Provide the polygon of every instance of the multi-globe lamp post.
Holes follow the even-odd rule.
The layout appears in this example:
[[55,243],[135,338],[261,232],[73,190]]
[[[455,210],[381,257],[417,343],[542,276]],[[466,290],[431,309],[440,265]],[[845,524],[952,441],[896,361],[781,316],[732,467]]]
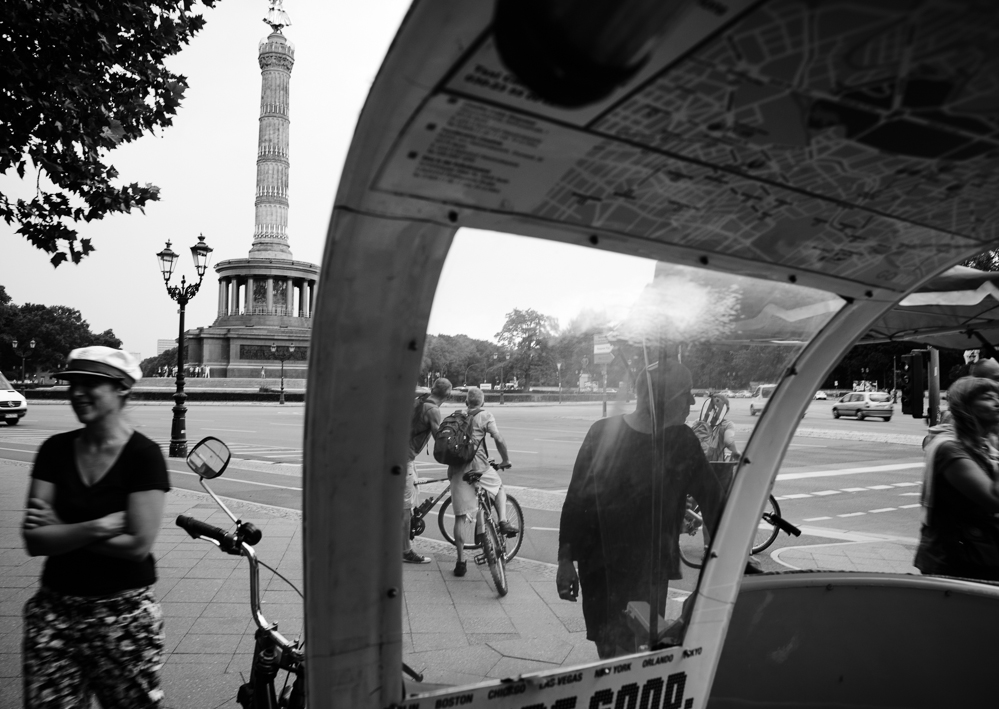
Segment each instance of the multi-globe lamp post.
[[18,342],[16,339],[11,342],[15,354],[21,357],[22,362],[21,373],[22,395],[25,395],[26,391],[26,385],[25,362],[26,358],[31,356],[36,345],[36,341],[32,338],[28,344],[29,348],[26,350],[18,350]]
[[198,292],[208,266],[212,249],[206,244],[204,235],[199,235],[198,242],[190,248],[199,279],[197,283],[187,284],[183,275],[179,286],[170,286],[169,282],[179,256],[170,249],[171,242],[167,240],[166,247],[157,256],[168,294],[179,306],[179,325],[176,390],[174,396],[173,417],[169,453],[169,457],[187,457],[186,422],[186,410],[185,403],[187,396],[184,392],[185,313],[186,305]]
[[284,362],[292,357],[295,351],[295,345],[291,345],[279,348],[276,343],[271,343],[270,348],[273,357],[280,360],[281,364],[280,375],[280,386],[279,405],[285,404],[284,371]]

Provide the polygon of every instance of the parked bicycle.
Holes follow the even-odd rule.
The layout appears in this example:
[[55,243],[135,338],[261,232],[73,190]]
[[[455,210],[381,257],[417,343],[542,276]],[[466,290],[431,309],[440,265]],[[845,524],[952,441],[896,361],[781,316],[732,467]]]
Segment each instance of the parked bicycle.
[[[301,639],[290,641],[278,632],[278,624],[269,622],[261,611],[259,566],[262,565],[284,580],[301,596],[301,591],[272,567],[258,559],[253,547],[262,539],[262,532],[251,523],[239,520],[204,482],[222,475],[229,463],[231,454],[225,443],[215,437],[208,437],[199,442],[187,455],[187,463],[198,475],[203,488],[235,524],[235,531],[229,532],[188,516],[180,515],[175,522],[193,538],[211,542],[228,554],[245,557],[249,565],[250,599],[251,614],[257,627],[249,678],[238,690],[236,700],[243,709],[305,709],[305,665],[304,644]],[[285,674],[281,691],[277,691],[277,676],[282,670]]]
[[[274,568],[259,559],[253,547],[261,541],[263,533],[251,523],[238,520],[204,481],[221,477],[230,462],[231,452],[224,442],[214,437],[206,437],[190,450],[186,460],[189,467],[198,474],[201,486],[235,524],[235,530],[230,532],[182,514],[176,518],[176,524],[194,538],[211,542],[228,554],[245,557],[249,565],[250,599],[251,614],[257,627],[249,678],[237,691],[236,702],[244,709],[306,709],[306,678],[304,644],[301,637],[292,642],[278,632],[278,624],[268,622],[261,611],[259,566],[263,566],[283,580],[304,598],[302,592],[289,580]],[[403,663],[402,672],[418,683],[423,683],[424,676]],[[279,692],[277,688],[279,672],[285,672]],[[404,684],[400,697],[408,696]],[[425,686],[422,691],[433,687]]]
[[[411,525],[411,539],[422,534],[426,528],[425,518],[436,505],[443,500],[438,513],[438,526],[442,535],[450,544],[454,545],[452,504],[449,487],[445,486],[440,493],[425,500],[413,510]],[[505,539],[504,559],[507,563],[514,558],[522,546],[524,533],[524,521],[522,509],[519,502],[507,491],[506,517],[518,530],[517,534]],[[428,485],[436,483],[447,482],[447,478],[419,480],[416,485]],[[473,541],[464,545],[465,550],[477,550],[481,546]],[[495,470],[501,469],[494,462],[490,461]],[[499,518],[494,502],[491,507]],[[470,534],[469,539],[475,539]]]

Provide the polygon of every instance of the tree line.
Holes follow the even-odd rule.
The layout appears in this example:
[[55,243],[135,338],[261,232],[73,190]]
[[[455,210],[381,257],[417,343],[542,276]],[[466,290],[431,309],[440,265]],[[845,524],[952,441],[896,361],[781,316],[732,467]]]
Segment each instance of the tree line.
[[[14,340],[18,343],[17,350],[31,354],[24,359],[25,375],[56,371],[64,367],[68,353],[75,348],[93,345],[121,348],[122,342],[110,329],[97,333],[93,332],[79,310],[68,306],[58,305],[50,306],[31,303],[17,305],[0,284],[0,370],[16,378],[20,378],[22,360],[13,347]],[[33,349],[29,344],[32,340],[36,343]]]
[[[446,377],[456,386],[500,385],[501,376],[506,383],[516,381],[519,388],[562,386],[567,389],[578,387],[582,373],[599,384],[603,367],[593,362],[594,335],[604,335],[612,329],[606,317],[585,312],[561,329],[556,319],[529,308],[508,312],[503,328],[495,336],[496,342],[472,338],[466,335],[428,335],[424,348],[419,384],[428,385],[438,377]],[[680,349],[679,357],[691,372],[695,388],[721,390],[749,389],[753,384],[778,381],[799,349],[789,346],[755,345],[721,345],[713,343],[696,343]],[[892,388],[902,369],[901,355],[921,346],[916,343],[896,342],[852,347],[824,381],[821,388],[850,389],[855,381],[872,381],[882,390]],[[633,387],[634,378],[644,367],[645,354],[631,342],[611,339],[614,360],[607,365],[607,387]],[[962,373],[963,355],[959,351],[940,351],[942,386],[946,386]]]

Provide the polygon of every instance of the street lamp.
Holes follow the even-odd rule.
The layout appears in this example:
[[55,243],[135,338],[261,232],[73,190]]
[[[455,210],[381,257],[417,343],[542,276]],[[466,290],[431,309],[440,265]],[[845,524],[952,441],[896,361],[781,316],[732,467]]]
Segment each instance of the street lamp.
[[170,286],[169,282],[179,256],[170,249],[171,242],[167,240],[165,249],[157,254],[168,295],[179,304],[179,327],[176,390],[174,397],[173,417],[169,453],[169,457],[187,457],[186,422],[186,409],[185,403],[187,396],[184,391],[185,311],[186,305],[198,292],[209,262],[213,249],[208,246],[203,235],[199,235],[198,242],[190,248],[199,278],[198,282],[188,285],[183,275],[179,286]]
[[20,356],[22,360],[21,375],[22,391],[22,395],[26,395],[26,386],[25,381],[26,377],[25,372],[25,359],[31,356],[36,345],[36,341],[32,338],[29,343],[29,349],[25,350],[17,350],[18,342],[16,339],[12,341],[12,346],[16,355]]
[[280,352],[277,344],[272,342],[270,349],[272,356],[280,360],[281,364],[280,377],[281,382],[280,386],[279,405],[285,404],[284,377],[284,362],[291,358],[295,350],[295,345],[290,345],[284,348]]

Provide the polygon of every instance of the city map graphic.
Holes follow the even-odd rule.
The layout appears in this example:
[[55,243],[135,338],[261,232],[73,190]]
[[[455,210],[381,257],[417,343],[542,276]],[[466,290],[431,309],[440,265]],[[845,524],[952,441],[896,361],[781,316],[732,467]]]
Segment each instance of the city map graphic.
[[695,49],[669,64],[582,124],[566,124],[563,112],[549,111],[505,71],[487,41],[431,100],[398,143],[378,188],[413,196],[442,196],[454,203],[620,233],[832,275],[892,289],[903,289],[970,247],[999,240],[999,85],[999,33],[994,2],[877,0],[873,2],[777,0],[754,7],[725,25],[722,19]]

